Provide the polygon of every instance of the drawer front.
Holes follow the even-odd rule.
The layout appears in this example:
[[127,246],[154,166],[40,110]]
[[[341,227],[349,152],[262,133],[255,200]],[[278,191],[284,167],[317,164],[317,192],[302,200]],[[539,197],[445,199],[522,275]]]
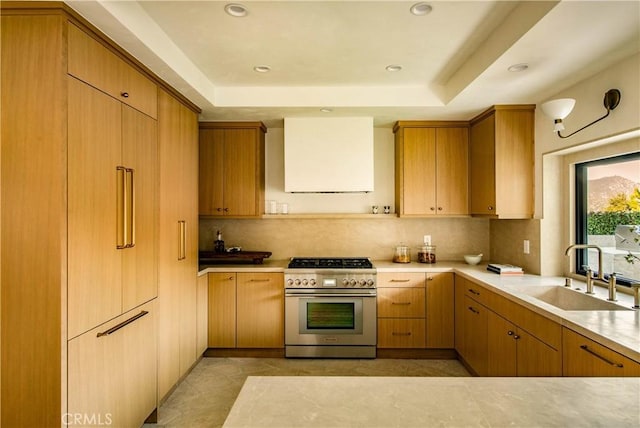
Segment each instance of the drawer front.
[[378,319],[378,348],[425,348],[425,319],[398,318],[390,319]]
[[564,327],[562,330],[563,346],[563,375],[568,376],[591,377],[635,377],[640,376],[640,363],[634,361],[592,340]]
[[377,273],[377,288],[386,288],[391,287],[395,288],[404,287],[425,287],[425,273]]
[[130,106],[152,117],[157,119],[157,88],[156,84],[124,61],[106,47],[74,25],[69,23],[68,30],[68,73]]
[[489,291],[485,288],[479,285],[474,282],[466,280],[465,283],[465,295],[471,298],[477,302],[485,306],[490,306],[490,300],[493,293]]
[[383,318],[425,318],[425,288],[383,288],[378,290],[377,301],[378,317]]

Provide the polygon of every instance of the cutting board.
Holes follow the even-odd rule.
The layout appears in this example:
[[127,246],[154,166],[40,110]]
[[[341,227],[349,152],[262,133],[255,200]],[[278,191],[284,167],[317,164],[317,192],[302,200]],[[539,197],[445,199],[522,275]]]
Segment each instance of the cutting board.
[[199,254],[199,261],[200,265],[206,264],[225,263],[231,264],[240,263],[245,263],[262,264],[264,259],[270,257],[272,253],[264,251],[246,251],[232,252],[218,253],[211,251],[201,251]]

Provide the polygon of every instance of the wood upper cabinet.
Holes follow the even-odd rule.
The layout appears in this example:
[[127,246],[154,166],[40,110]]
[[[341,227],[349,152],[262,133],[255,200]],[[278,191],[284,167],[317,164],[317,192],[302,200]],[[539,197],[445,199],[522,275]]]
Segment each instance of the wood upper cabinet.
[[534,183],[534,105],[517,105],[513,106],[494,106],[471,120],[470,141],[470,210],[472,215],[483,215],[509,219],[529,218],[533,217]]
[[468,124],[464,122],[424,122],[402,121],[394,125],[396,158],[396,204],[400,216],[425,216],[438,215],[455,216],[468,214]]
[[114,52],[106,47],[102,42],[83,31],[71,22],[68,26],[68,73],[98,89],[142,112],[153,118],[157,118],[157,85],[126,63]]
[[563,327],[562,331],[563,343],[563,376],[594,377],[616,377],[625,376],[636,377],[640,376],[640,363],[632,360],[608,348],[601,344],[571,330]]
[[455,345],[454,334],[454,273],[426,273],[426,348],[453,349]]
[[264,151],[266,127],[260,122],[200,122],[199,171],[199,214],[207,216],[258,217],[264,213],[264,189],[265,185],[264,168]]

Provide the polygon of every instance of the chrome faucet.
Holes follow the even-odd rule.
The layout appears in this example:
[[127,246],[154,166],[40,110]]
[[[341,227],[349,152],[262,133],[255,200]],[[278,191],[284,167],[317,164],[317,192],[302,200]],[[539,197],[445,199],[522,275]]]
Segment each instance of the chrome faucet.
[[[565,255],[568,255],[572,249],[596,249],[598,252],[598,271],[596,281],[601,281],[602,283],[606,283],[604,279],[602,256],[602,250],[599,246],[591,244],[571,244],[565,251]],[[586,285],[587,287],[586,294],[594,294],[593,289],[593,281],[594,281],[591,268],[588,266],[583,266],[586,271]],[[611,278],[607,285],[609,289],[609,296],[614,298],[609,300],[615,300],[615,274],[612,281]]]

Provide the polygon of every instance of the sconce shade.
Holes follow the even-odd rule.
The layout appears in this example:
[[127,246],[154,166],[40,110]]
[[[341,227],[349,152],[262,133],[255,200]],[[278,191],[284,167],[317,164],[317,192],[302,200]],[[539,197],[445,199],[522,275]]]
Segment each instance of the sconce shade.
[[573,109],[575,105],[576,99],[566,98],[564,99],[558,99],[549,101],[542,104],[541,107],[545,115],[552,119],[564,119],[570,114]]

